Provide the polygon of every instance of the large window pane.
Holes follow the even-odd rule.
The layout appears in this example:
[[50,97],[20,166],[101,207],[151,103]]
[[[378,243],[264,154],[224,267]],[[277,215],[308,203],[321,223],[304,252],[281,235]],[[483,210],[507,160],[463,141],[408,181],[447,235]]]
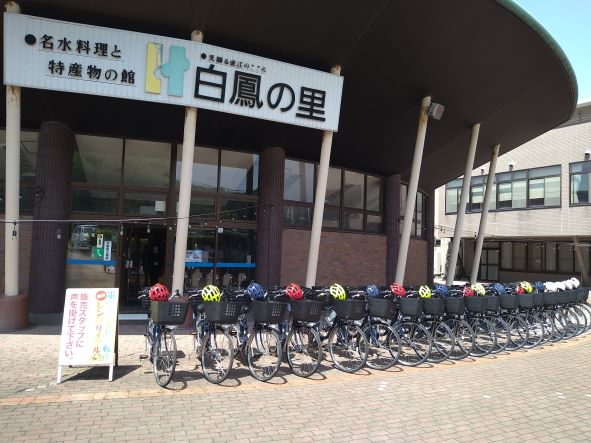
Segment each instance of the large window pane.
[[167,143],[153,142],[127,139],[125,145],[124,184],[127,186],[169,188],[170,165],[171,145]]
[[539,272],[543,271],[543,263],[542,261],[544,256],[543,243],[539,242],[533,242],[529,244],[528,265],[528,271],[533,272]]
[[125,214],[136,215],[164,215],[166,210],[166,196],[164,195],[136,193],[129,193],[125,193],[124,208]]
[[519,271],[525,271],[526,269],[527,243],[517,242],[513,246],[513,269]]
[[314,196],[314,164],[305,162],[286,159],[285,164],[284,189],[284,199],[287,200],[312,203]]
[[82,135],[76,135],[76,148],[73,154],[72,177],[72,181],[90,184],[118,186],[121,181],[121,176],[123,145],[123,139]]
[[547,176],[556,175],[560,175],[561,170],[560,169],[560,165],[554,165],[556,166],[551,166],[538,168],[530,169],[528,173],[530,178],[547,177]]
[[573,273],[573,254],[572,247],[566,244],[559,244],[558,247],[559,272],[566,273]]
[[512,188],[511,183],[499,183],[498,186],[498,209],[508,208],[512,208]]
[[471,189],[471,205],[470,209],[474,211],[478,211],[481,210],[484,196],[484,186],[472,186]]
[[343,210],[343,229],[356,230],[363,230],[363,212],[357,212],[353,211]]
[[460,190],[456,188],[446,189],[445,202],[445,210],[446,214],[452,214],[457,213],[459,200],[458,197],[460,193]]
[[116,191],[91,190],[75,189],[72,192],[72,211],[77,212],[111,213],[117,213],[117,208],[118,200]]
[[307,207],[284,204],[284,223],[289,225],[302,226],[311,226],[312,222],[312,207]]
[[529,180],[529,188],[530,206],[544,206],[544,179]]
[[590,182],[591,174],[575,174],[571,176],[571,191],[570,200],[571,204],[587,204],[590,202],[589,199]]
[[339,208],[329,207],[325,207],[323,214],[323,227],[336,228],[340,228],[340,212]]
[[[196,216],[208,219],[215,219],[215,199],[211,197],[192,197],[190,205],[190,216]],[[177,214],[178,212],[178,206],[177,208]]]
[[561,177],[551,177],[545,179],[545,206],[556,206],[560,205],[561,194],[560,189],[561,184],[560,183]]
[[221,165],[220,188],[221,192],[244,194],[252,195],[258,193],[259,157],[257,154],[245,153],[229,151],[222,151],[221,156]]
[[341,188],[341,170],[336,168],[329,168],[329,172],[327,182],[327,187],[325,200],[326,204],[338,206],[341,202],[340,196]]
[[344,190],[343,195],[344,201],[343,206],[351,208],[363,209],[364,205],[364,175],[362,174],[350,171],[344,171]]
[[383,218],[381,215],[375,215],[369,214],[367,215],[366,224],[366,230],[367,232],[378,233],[382,233],[383,231],[383,226],[382,222]]
[[[196,146],[194,150],[194,161],[192,173],[192,191],[216,192],[217,188],[218,166],[218,150],[216,149],[201,147]],[[182,146],[177,147],[176,176],[177,190],[180,184],[182,157]]]
[[548,272],[556,272],[556,265],[557,245],[553,243],[546,243],[544,248],[545,252],[545,270]]
[[367,175],[367,188],[366,193],[367,197],[366,206],[366,210],[371,211],[381,211],[381,204],[382,200],[381,195],[381,187],[382,179],[378,177]]
[[512,208],[526,208],[527,204],[526,180],[521,180],[519,181],[514,181],[512,185]]
[[256,201],[227,200],[221,202],[221,209],[220,218],[225,219],[239,221],[249,221],[256,220],[257,205]]

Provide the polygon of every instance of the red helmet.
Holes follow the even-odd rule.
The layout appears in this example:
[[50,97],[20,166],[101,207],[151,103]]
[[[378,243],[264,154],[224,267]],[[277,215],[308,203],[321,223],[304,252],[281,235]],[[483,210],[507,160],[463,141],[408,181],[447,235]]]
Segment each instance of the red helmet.
[[525,290],[521,284],[517,284],[519,285],[516,285],[516,289],[515,292],[520,295],[525,294],[526,291]]
[[151,287],[149,292],[149,296],[152,301],[168,301],[169,291],[167,287],[159,283],[157,283]]
[[473,297],[474,295],[474,291],[471,286],[468,286],[468,285],[463,288],[463,296],[466,297]]
[[406,291],[404,287],[401,284],[397,283],[392,283],[390,286],[390,290],[393,294],[397,296],[404,297],[406,296]]
[[286,286],[285,292],[288,297],[292,300],[302,300],[303,298],[303,292],[300,286],[296,283],[291,282],[287,287]]

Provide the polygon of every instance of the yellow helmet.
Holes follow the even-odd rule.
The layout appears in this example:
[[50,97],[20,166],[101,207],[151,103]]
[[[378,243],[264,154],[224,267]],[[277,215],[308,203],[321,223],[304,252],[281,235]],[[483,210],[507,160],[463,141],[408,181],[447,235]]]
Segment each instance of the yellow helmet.
[[427,298],[431,298],[432,295],[431,290],[429,287],[430,286],[422,285],[419,289],[419,293],[420,297]]
[[221,300],[221,296],[219,288],[213,285],[208,285],[203,288],[201,293],[203,301],[208,302],[218,302]]
[[474,283],[476,284],[472,284],[471,287],[477,296],[484,296],[486,293],[486,291],[483,285],[479,283]]
[[533,291],[532,287],[530,283],[526,281],[519,282],[525,293],[530,293]]
[[330,286],[329,290],[332,297],[337,300],[345,300],[346,298],[346,293],[344,289],[340,284],[336,283],[334,283],[334,284]]

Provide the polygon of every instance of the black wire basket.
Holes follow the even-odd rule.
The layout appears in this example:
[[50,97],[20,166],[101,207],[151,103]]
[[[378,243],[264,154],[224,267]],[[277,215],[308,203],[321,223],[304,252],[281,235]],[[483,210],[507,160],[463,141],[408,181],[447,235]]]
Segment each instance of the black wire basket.
[[589,294],[589,287],[582,287],[578,289],[578,294],[577,301],[580,302],[586,302],[588,298]]
[[418,317],[422,316],[423,310],[423,298],[416,298],[400,297],[399,300],[400,311],[403,316]]
[[439,316],[443,316],[445,312],[445,300],[441,298],[423,298],[423,312],[428,315]]
[[473,296],[471,297],[465,297],[466,305],[467,310],[472,313],[485,313],[487,308],[487,297],[477,296]]
[[568,295],[565,290],[560,292],[556,292],[556,304],[564,305],[568,303]]
[[569,303],[575,303],[577,302],[578,294],[578,290],[569,290],[567,291],[566,291]]
[[556,304],[556,293],[554,292],[547,292],[543,293],[543,302],[544,306],[551,306]]
[[334,300],[332,304],[335,312],[338,318],[346,320],[359,320],[365,317],[366,311],[366,304],[365,300]]
[[188,306],[188,302],[170,302],[172,301],[163,302],[151,301],[151,312],[150,316],[154,323],[172,325],[179,325],[185,322]]
[[519,307],[522,308],[532,308],[534,303],[534,294],[532,293],[530,294],[520,294],[517,296],[518,300]]
[[490,312],[496,312],[499,310],[500,306],[500,297],[497,295],[488,295],[486,298],[486,310]]
[[465,312],[465,302],[464,297],[447,297],[443,300],[445,300],[445,312],[449,314],[458,315],[463,315]]
[[368,298],[368,306],[369,314],[374,317],[379,317],[385,319],[393,319],[396,315],[396,305],[392,299],[388,299]]
[[502,309],[509,310],[515,310],[518,306],[517,296],[514,294],[501,294],[500,297],[500,305]]
[[315,300],[300,300],[298,301],[290,301],[291,313],[293,319],[298,321],[305,322],[319,322],[324,308],[324,302]]
[[221,301],[219,302],[204,302],[205,313],[205,317],[207,321],[217,324],[233,324],[237,323],[239,315],[240,316],[242,304],[238,302],[226,301]]
[[533,296],[534,294],[533,306],[535,307],[539,307],[543,306],[544,303],[543,302],[544,294],[542,293],[534,293]]
[[263,301],[252,300],[250,305],[254,321],[263,323],[276,324],[280,323],[284,318],[285,312],[288,304],[283,302]]

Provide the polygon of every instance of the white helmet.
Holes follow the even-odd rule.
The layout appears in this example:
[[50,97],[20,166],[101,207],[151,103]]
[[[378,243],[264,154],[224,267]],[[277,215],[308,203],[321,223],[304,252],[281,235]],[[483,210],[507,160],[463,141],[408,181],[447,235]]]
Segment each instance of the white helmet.
[[576,277],[572,277],[571,280],[573,284],[574,289],[575,288],[579,288],[580,286],[580,282]]
[[566,290],[566,286],[564,281],[560,282],[555,282],[557,290],[565,291]]
[[573,288],[573,284],[571,280],[569,279],[564,281],[564,285],[565,285],[567,290],[572,290]]

